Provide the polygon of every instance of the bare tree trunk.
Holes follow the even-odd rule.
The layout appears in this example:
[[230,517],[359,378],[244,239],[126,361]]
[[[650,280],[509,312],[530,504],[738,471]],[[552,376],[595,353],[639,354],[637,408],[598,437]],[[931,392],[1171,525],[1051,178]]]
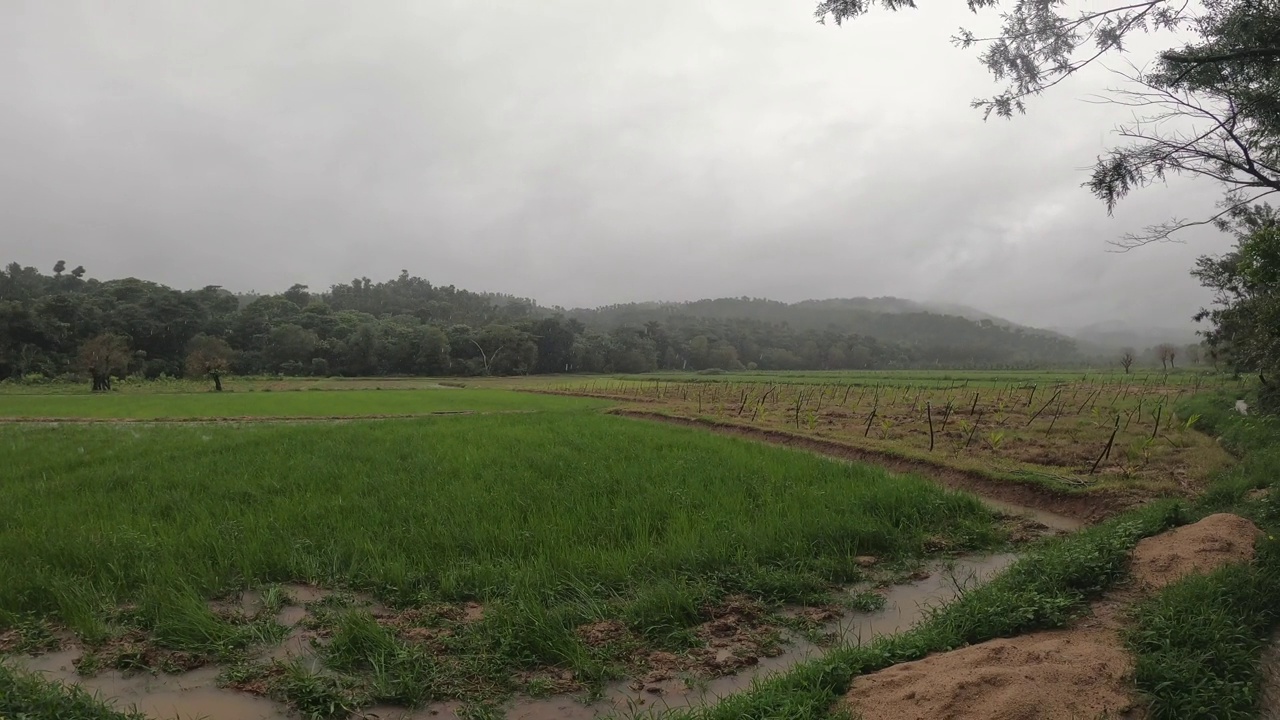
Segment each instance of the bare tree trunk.
[[215,391],[220,393],[223,389],[220,377],[220,373],[212,373],[212,377],[214,381],[215,385]]

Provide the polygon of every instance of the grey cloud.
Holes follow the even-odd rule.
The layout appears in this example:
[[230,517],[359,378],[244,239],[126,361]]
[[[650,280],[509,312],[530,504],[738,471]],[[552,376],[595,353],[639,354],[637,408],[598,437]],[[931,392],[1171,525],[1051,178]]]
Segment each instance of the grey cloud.
[[967,101],[993,88],[972,54],[951,48],[947,40],[958,25],[975,22],[959,5],[896,15],[874,14],[841,29],[815,24],[810,2],[592,3],[581,0],[410,3],[264,2],[31,2],[0,7],[0,152],[0,255],[45,268],[61,257],[100,276],[138,275],[178,285],[275,290],[299,281],[319,288],[357,276],[388,277],[404,268],[438,282],[518,294],[565,306],[745,294],[788,300],[830,296],[887,295],[968,303],[1024,323],[1069,326],[1114,317],[1159,324],[1182,323],[1206,298],[1186,273],[1197,254],[1224,250],[1226,240],[1209,231],[1187,236],[1190,243],[1109,255],[1106,241],[1194,206],[1210,208],[1217,188],[1185,182],[1135,195],[1112,219],[1080,186],[1083,166],[1106,147],[1117,109],[1079,101],[1113,81],[1104,72],[1087,73],[1034,102],[1027,117],[984,123]]

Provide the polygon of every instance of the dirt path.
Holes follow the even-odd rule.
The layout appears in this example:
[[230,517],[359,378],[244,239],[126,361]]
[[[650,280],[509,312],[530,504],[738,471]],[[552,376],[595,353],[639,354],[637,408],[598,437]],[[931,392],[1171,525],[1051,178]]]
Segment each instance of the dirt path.
[[610,414],[697,428],[711,432],[804,450],[830,457],[882,466],[897,472],[918,474],[951,488],[965,491],[981,497],[1000,510],[1031,515],[1040,522],[1057,530],[1076,530],[1084,524],[1100,520],[1133,505],[1133,499],[1100,493],[1073,495],[1058,493],[1038,485],[993,479],[982,474],[856,447],[835,441],[770,430],[667,415],[648,411],[623,408],[614,410]]
[[920,720],[942,718],[957,720],[1074,720],[1078,718],[1135,718],[1143,716],[1133,685],[1133,661],[1120,636],[1127,623],[1125,611],[1131,604],[1188,574],[1209,572],[1227,564],[1251,561],[1260,531],[1249,521],[1236,515],[1218,514],[1140,542],[1131,554],[1131,583],[1107,595],[1092,606],[1092,614],[1068,628],[991,641],[896,666],[855,679],[842,703],[865,720]]

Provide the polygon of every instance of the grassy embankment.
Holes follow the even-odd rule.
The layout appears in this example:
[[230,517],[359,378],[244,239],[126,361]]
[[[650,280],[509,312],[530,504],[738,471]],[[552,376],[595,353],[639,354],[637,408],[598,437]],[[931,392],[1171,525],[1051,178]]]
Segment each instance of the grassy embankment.
[[[8,426],[0,429],[0,465],[10,469],[0,490],[0,630],[18,630],[20,649],[48,643],[57,626],[68,627],[87,648],[80,667],[177,669],[208,661],[228,663],[227,680],[237,683],[260,681],[302,710],[348,710],[375,701],[415,704],[446,697],[481,699],[547,687],[542,668],[566,669],[586,685],[625,674],[648,648],[684,652],[702,642],[691,629],[729,595],[744,595],[765,605],[831,602],[835,586],[863,576],[855,557],[874,554],[889,562],[922,557],[928,549],[974,550],[999,546],[1005,538],[994,517],[974,499],[870,466],[835,463],[801,453],[588,411],[323,424]],[[280,641],[286,630],[273,619],[287,581],[367,593],[389,606],[394,623],[376,617],[350,592],[333,596],[313,610],[324,674],[301,665],[273,666],[251,660],[253,647]],[[208,602],[243,588],[268,588],[266,610],[248,615],[220,612]],[[620,620],[626,631],[599,644],[583,639],[583,624]],[[339,402],[358,393],[272,393],[256,399]],[[133,397],[73,398],[83,402],[121,401],[123,414],[136,412]],[[0,687],[21,695],[27,691],[4,669]],[[459,619],[466,602],[479,603],[483,617]],[[437,391],[418,395],[463,398],[468,392]],[[578,403],[577,399],[533,397],[534,401]]]

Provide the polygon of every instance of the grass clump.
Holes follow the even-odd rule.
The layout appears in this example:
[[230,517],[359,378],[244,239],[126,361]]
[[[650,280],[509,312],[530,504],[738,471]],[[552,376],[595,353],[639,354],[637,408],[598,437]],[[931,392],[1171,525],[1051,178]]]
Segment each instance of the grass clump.
[[273,685],[273,695],[289,704],[308,720],[329,720],[347,717],[369,703],[369,698],[355,684],[346,678],[315,672],[300,661],[283,665],[283,673]]
[[1274,599],[1280,596],[1280,555],[1273,541],[1266,542],[1253,565],[1230,566],[1208,576],[1194,576],[1176,584],[1136,609],[1136,623],[1128,639],[1136,658],[1136,684],[1150,698],[1150,719],[1161,720],[1204,718],[1231,720],[1256,717],[1260,682],[1258,657],[1266,637],[1280,620],[1280,610]]
[[7,720],[33,720],[56,717],[60,720],[147,720],[141,713],[129,711],[122,712],[109,709],[98,699],[77,686],[68,686],[47,681],[35,674],[24,672],[0,661],[0,718]]

